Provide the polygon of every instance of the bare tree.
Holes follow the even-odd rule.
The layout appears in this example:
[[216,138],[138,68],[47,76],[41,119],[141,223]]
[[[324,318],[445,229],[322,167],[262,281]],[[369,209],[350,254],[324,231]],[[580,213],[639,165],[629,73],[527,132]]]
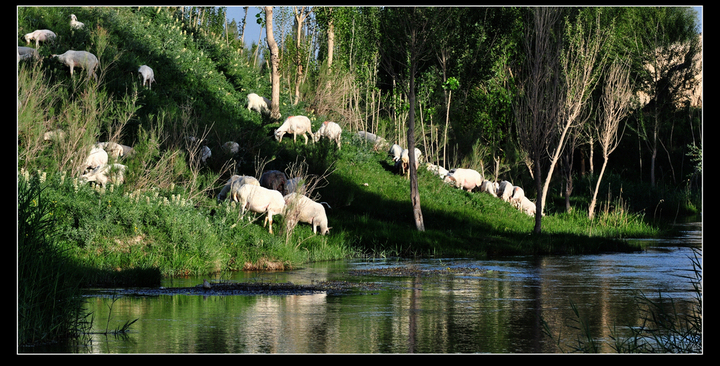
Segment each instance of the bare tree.
[[[533,174],[537,192],[542,192],[541,160],[556,131],[555,121],[560,117],[564,96],[560,71],[560,56],[562,48],[562,40],[557,37],[560,26],[561,12],[558,8],[544,7],[531,9],[523,43],[525,58],[518,76],[519,83],[518,87],[519,95],[513,106],[516,117],[516,126],[519,144],[532,162]],[[537,196],[534,233],[540,233],[542,216],[543,196]]]
[[273,7],[271,6],[264,7],[266,18],[266,25],[267,41],[271,56],[271,68],[272,86],[271,111],[270,117],[276,120],[280,118],[279,105],[279,100],[280,84],[278,67],[279,65],[279,51],[278,46],[274,38],[272,21],[273,13]]
[[629,67],[616,60],[609,68],[608,73],[606,77],[602,95],[598,121],[595,127],[596,135],[603,152],[603,163],[598,178],[592,199],[589,206],[589,218],[593,219],[596,199],[602,178],[610,155],[618,146],[622,137],[623,133],[618,134],[620,122],[628,113],[632,95],[632,87],[629,75]]
[[537,206],[537,212],[543,212],[549,186],[555,168],[567,143],[571,128],[577,125],[580,120],[579,117],[586,107],[592,91],[597,83],[606,58],[602,52],[606,42],[610,39],[608,29],[600,26],[600,18],[599,13],[593,22],[585,23],[581,17],[577,18],[574,24],[567,24],[567,38],[566,47],[561,58],[561,68],[564,81],[563,89],[565,94],[562,100],[562,110],[560,116],[557,120],[556,130],[557,140],[549,148],[554,149],[550,154],[550,164],[547,176],[542,191],[542,199],[537,201],[543,204]]

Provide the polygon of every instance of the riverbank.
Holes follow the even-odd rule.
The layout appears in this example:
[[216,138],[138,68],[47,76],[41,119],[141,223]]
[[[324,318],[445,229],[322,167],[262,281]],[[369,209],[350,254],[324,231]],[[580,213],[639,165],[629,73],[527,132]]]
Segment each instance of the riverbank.
[[61,173],[20,174],[19,179],[42,180],[42,199],[49,203],[58,243],[80,266],[89,272],[88,282],[95,284],[113,284],[140,281],[143,286],[165,277],[199,275],[228,271],[289,269],[308,262],[332,260],[359,256],[450,257],[484,258],[497,256],[529,254],[581,254],[616,251],[632,251],[642,249],[622,239],[632,237],[657,237],[663,234],[663,228],[645,223],[640,215],[613,211],[599,214],[595,220],[589,220],[580,213],[547,215],[543,220],[543,234],[532,234],[534,219],[499,199],[483,193],[470,193],[452,188],[425,170],[419,172],[425,232],[416,231],[412,219],[407,178],[388,172],[384,154],[368,151],[360,144],[348,143],[334,158],[333,172],[327,176],[327,185],[317,190],[321,200],[330,204],[327,213],[331,228],[329,236],[314,235],[309,225],[301,224],[288,230],[282,217],[276,218],[274,236],[260,222],[263,217],[250,214],[241,219],[238,207],[231,203],[217,204],[213,193],[189,200],[182,187],[131,192],[119,187],[97,188],[88,184],[81,184]]

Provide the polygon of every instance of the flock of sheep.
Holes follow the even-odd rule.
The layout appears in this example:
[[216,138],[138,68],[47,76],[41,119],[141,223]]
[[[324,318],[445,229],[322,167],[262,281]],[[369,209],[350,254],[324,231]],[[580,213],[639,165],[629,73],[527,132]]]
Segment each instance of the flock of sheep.
[[[266,215],[264,225],[269,224],[269,233],[273,233],[272,229],[273,215],[282,214],[288,223],[304,222],[311,225],[314,233],[328,234],[330,229],[325,208],[326,203],[318,203],[306,196],[303,177],[288,178],[283,172],[272,170],[263,173],[259,179],[249,176],[233,175],[228,181],[217,196],[218,204],[229,199],[239,204],[242,217],[247,210]],[[483,179],[482,175],[475,170],[459,168],[449,170],[427,162],[427,170],[441,177],[444,181],[464,190],[486,192],[511,204],[529,215],[535,215],[535,205],[525,197],[522,189],[506,181],[492,182]],[[94,182],[102,187],[110,183],[118,185],[123,183],[126,167],[117,160],[133,154],[132,147],[110,142],[102,142],[94,145],[87,156],[80,179],[85,182]],[[317,131],[313,134],[310,119],[305,116],[290,116],[274,132],[275,139],[281,143],[284,135],[292,133],[294,142],[299,134],[307,145],[309,137],[316,143],[324,136],[341,148],[342,128],[335,122],[325,121]],[[98,57],[86,51],[69,50],[62,54],[52,56],[68,66],[72,77],[75,67],[81,68],[97,81],[96,71],[99,65]],[[394,143],[388,152],[394,161],[396,170],[405,175],[409,172],[409,151]],[[270,100],[251,92],[247,97],[248,110],[263,114],[269,114]],[[24,35],[24,39],[29,45],[33,40],[37,49],[41,42],[51,42],[57,35],[49,29],[40,29]],[[383,138],[369,132],[359,131],[357,136],[372,144],[376,150],[388,144]],[[143,86],[150,88],[155,79],[153,70],[145,64],[137,69]],[[18,46],[18,61],[39,57],[36,49]],[[45,133],[45,140],[63,139],[64,131],[57,130]],[[238,152],[239,145],[231,141],[221,147],[230,154]],[[200,161],[205,162],[212,155],[208,146],[201,146]],[[70,26],[74,29],[82,29],[85,25],[78,21],[75,15],[71,14]],[[419,149],[414,148],[415,168],[419,167],[422,155]]]
[[[298,177],[288,178],[285,173],[277,170],[270,170],[262,173],[260,179],[250,176],[232,175],[217,196],[218,204],[228,200],[239,203],[242,218],[249,211],[266,215],[263,225],[269,227],[269,233],[273,233],[272,229],[273,215],[283,215],[288,223],[293,226],[299,222],[310,224],[313,229],[313,233],[328,234],[330,229],[325,209],[326,203],[319,203],[306,196],[305,177]],[[274,138],[281,143],[284,135],[292,133],[294,142],[299,135],[304,137],[305,145],[310,140],[317,142],[323,137],[327,137],[341,148],[341,141],[342,129],[337,123],[330,121],[325,121],[317,131],[313,133],[310,119],[305,116],[290,116],[274,132]],[[247,95],[248,110],[265,114],[269,113],[269,100],[254,93]],[[236,142],[230,141],[222,145],[224,151],[231,154],[236,153],[239,147]],[[201,151],[201,161],[212,155],[211,151],[204,145]]]
[[[269,232],[272,233],[273,215],[281,214],[292,223],[303,222],[312,225],[315,234],[318,227],[323,235],[329,233],[328,220],[324,205],[314,201],[305,195],[302,177],[289,178],[282,172],[275,170],[263,172],[259,180],[251,176],[233,175],[217,196],[218,204],[228,199],[239,203],[242,217],[247,210],[266,215],[264,225],[269,224]],[[493,182],[483,179],[482,174],[472,169],[457,168],[449,170],[428,162],[427,169],[440,177],[445,182],[468,192],[479,191],[498,197],[531,216],[535,216],[535,204],[525,197],[523,189],[507,181]],[[313,142],[317,142],[320,138],[325,137],[335,142],[340,150],[342,129],[336,122],[325,121],[317,131],[313,134],[310,119],[305,116],[290,116],[274,132],[274,136],[279,143],[285,134],[292,134],[295,142],[298,135],[303,136],[307,145],[309,135]],[[395,170],[404,175],[408,174],[410,151],[394,143],[387,152],[394,162]],[[268,113],[269,100],[251,92],[248,96],[248,109],[260,113]],[[369,132],[359,130],[357,137],[372,144],[375,150],[382,149],[389,145],[385,139]],[[422,157],[421,150],[414,148],[416,170]]]
[[[107,183],[122,184],[124,180],[125,165],[117,163],[118,159],[130,155],[134,152],[131,147],[113,142],[101,142],[90,147],[90,151],[86,158],[80,177],[81,181],[88,182],[93,182],[104,187]],[[100,62],[95,55],[86,51],[69,50],[62,54],[51,55],[70,68],[70,75],[73,76],[75,67],[83,68],[87,73],[88,78],[98,79],[96,72]],[[22,36],[28,45],[35,41],[35,48],[18,46],[17,55],[17,61],[40,58],[38,51],[40,44],[54,41],[57,37],[56,33],[48,29],[39,29]],[[138,71],[143,86],[150,88],[155,79],[153,70],[146,65],[141,65]],[[62,141],[66,133],[60,129],[46,132],[44,136],[44,141]],[[70,28],[77,30],[85,28],[84,23],[78,21],[76,15],[70,14]],[[22,106],[18,97],[18,109]]]
[[[471,192],[476,191],[485,192],[495,197],[499,197],[530,216],[534,216],[536,211],[536,205],[524,195],[524,190],[518,186],[514,186],[508,181],[492,182],[484,179],[482,174],[473,169],[457,168],[449,170],[437,165],[428,162],[426,165],[427,170],[440,177],[446,183],[451,184],[458,188]],[[395,169],[404,175],[408,174],[409,158],[409,150],[403,148],[397,144],[393,144],[388,151],[388,155],[392,158],[395,163]],[[415,147],[415,168],[418,169],[422,155],[419,149]]]
[[[70,68],[70,75],[73,76],[75,67],[79,67],[86,71],[87,75],[97,81],[98,79],[96,72],[99,66],[99,61],[95,55],[86,51],[69,50],[62,54],[52,54],[51,58],[55,58]],[[56,33],[48,29],[39,29],[26,34],[23,37],[28,45],[35,41],[35,48],[18,46],[17,61],[34,58],[38,60],[39,56],[37,51],[41,42],[45,43],[54,41],[57,37]],[[146,65],[141,65],[138,70],[139,76],[142,80],[142,85],[150,87],[152,82],[155,82],[153,70]],[[70,14],[70,28],[78,30],[84,28],[84,23],[78,21],[76,15]]]

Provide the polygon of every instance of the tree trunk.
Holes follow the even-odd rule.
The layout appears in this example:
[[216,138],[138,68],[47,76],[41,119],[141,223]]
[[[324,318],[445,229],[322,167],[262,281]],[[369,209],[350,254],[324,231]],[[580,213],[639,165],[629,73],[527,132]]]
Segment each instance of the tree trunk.
[[604,172],[607,164],[608,158],[609,157],[605,157],[603,163],[596,185],[592,200],[591,201],[589,207],[589,218],[592,220],[594,217],[594,211],[596,203],[596,199]]
[[328,68],[331,68],[333,60],[334,42],[335,38],[334,29],[334,24],[332,20],[331,20],[328,25],[327,35],[328,39],[328,46],[327,44],[328,49],[327,62]]
[[411,190],[411,198],[413,210],[413,214],[417,230],[421,231],[425,231],[423,218],[421,208],[417,175],[415,149],[415,135],[414,131],[415,107],[415,101],[416,97],[415,92],[415,71],[416,67],[415,62],[414,58],[411,62],[411,67],[409,84],[409,104],[408,129],[407,137],[409,157],[409,170]]
[[[650,181],[651,187],[655,187],[656,178],[655,177],[655,171],[657,151],[657,130],[656,128],[653,132],[653,138],[651,155],[650,170]],[[656,120],[656,124],[657,126],[657,122]]]
[[280,118],[279,105],[279,101],[280,83],[278,70],[279,62],[279,50],[273,34],[273,26],[272,22],[273,8],[272,6],[265,6],[267,42],[271,53],[271,57],[272,87],[271,112],[270,117],[276,120]]
[[246,6],[244,7],[243,8],[245,13],[243,23],[242,31],[240,36],[240,40],[244,50],[245,45],[244,44],[244,35],[246,27],[247,22],[248,8],[250,8]]
[[573,187],[572,173],[573,157],[574,148],[571,150],[569,145],[569,151],[566,151],[563,158],[564,169],[565,187],[564,191],[565,201],[565,208],[568,213],[572,210],[570,203],[570,197],[572,193]]
[[309,11],[305,13],[305,7],[300,7],[300,9],[293,7],[294,15],[296,23],[296,53],[295,58],[296,68],[295,89],[294,93],[295,95],[295,99],[293,103],[295,106],[299,101],[300,97],[299,93],[303,73],[302,58],[300,52],[300,47],[302,39],[302,29],[304,20],[308,17]]
[[[542,225],[542,211],[544,204],[544,195],[537,194],[534,232],[534,233],[539,234],[541,233]],[[534,161],[535,179],[536,188],[537,192],[541,192],[542,188],[541,168],[540,154],[536,152]]]

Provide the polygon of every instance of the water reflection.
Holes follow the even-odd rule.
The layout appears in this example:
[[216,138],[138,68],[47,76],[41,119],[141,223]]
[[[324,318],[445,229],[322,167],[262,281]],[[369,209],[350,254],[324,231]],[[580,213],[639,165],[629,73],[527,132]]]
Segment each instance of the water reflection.
[[[238,273],[230,280],[241,281],[291,282],[301,284],[332,280],[357,282],[364,281],[379,284],[380,290],[359,290],[343,295],[223,296],[125,296],[114,303],[109,324],[110,330],[129,320],[138,319],[126,339],[96,335],[86,352],[99,353],[550,353],[558,352],[552,341],[542,334],[541,317],[555,330],[570,338],[578,337],[566,325],[574,325],[570,301],[574,302],[590,325],[594,336],[607,339],[613,326],[639,325],[641,315],[635,302],[639,290],[652,298],[659,292],[676,300],[693,299],[692,285],[687,278],[693,255],[687,241],[698,241],[698,235],[692,232],[682,241],[667,241],[643,253],[547,257],[521,257],[498,260],[470,261],[459,259],[442,259],[415,261],[395,260],[361,260],[320,263],[295,271],[276,273]],[[350,270],[405,265],[410,264],[423,269],[472,266],[488,270],[480,273],[421,277],[353,276]],[[105,329],[110,298],[94,297],[88,299],[88,307],[95,312],[96,327]],[[202,278],[166,281],[165,286],[195,286]],[[682,301],[678,301],[678,312],[692,311]]]

